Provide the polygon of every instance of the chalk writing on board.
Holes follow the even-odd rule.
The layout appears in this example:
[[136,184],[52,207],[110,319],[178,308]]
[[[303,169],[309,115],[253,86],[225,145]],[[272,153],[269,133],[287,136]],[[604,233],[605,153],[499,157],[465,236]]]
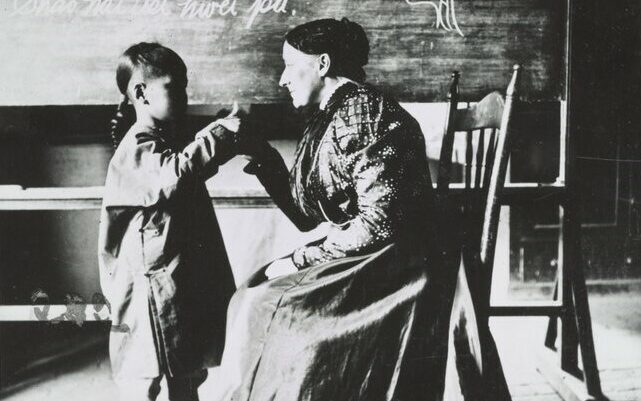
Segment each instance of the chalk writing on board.
[[231,1],[227,0],[218,2],[212,1],[205,2],[193,0],[178,1],[178,6],[181,10],[180,17],[185,18],[198,18],[200,19],[211,18],[216,15],[224,16],[229,15],[235,16],[238,14],[236,10],[236,0]]
[[458,25],[455,10],[455,0],[440,0],[436,1],[422,0],[405,0],[407,4],[414,7],[423,6],[433,7],[436,13],[436,21],[435,25],[437,29],[443,29],[448,32],[452,31],[456,31],[460,36],[464,36]]
[[[59,0],[14,0],[13,7],[10,16],[27,16],[78,15],[91,17],[106,16],[166,16],[171,15],[176,11],[180,18],[191,19],[207,19],[219,16],[230,16],[235,17],[239,15],[237,0],[208,1],[198,0],[181,0],[175,3],[175,8],[171,8],[173,3],[163,0]],[[288,0],[251,0],[251,4],[247,3],[243,12],[246,17],[246,28],[251,28],[259,15],[271,13],[288,13],[286,8]]]
[[[243,13],[245,17],[245,26],[248,30],[253,26],[258,16],[270,13],[280,14],[288,13],[287,6],[288,0],[247,0],[242,10],[238,4],[239,0],[179,0],[173,3],[166,0],[14,0],[10,16],[21,16],[78,15],[91,17],[108,16],[167,16],[177,13],[180,18],[191,19],[207,19],[219,16],[227,16],[236,17]],[[404,0],[413,8],[420,8],[424,7],[433,8],[436,14],[435,28],[458,32],[459,35],[464,36],[458,24],[455,11],[455,0]],[[295,16],[295,9],[290,13]]]
[[277,13],[285,13],[286,11],[287,0],[255,0],[254,4],[250,7],[249,12],[250,14],[246,26],[247,28],[251,27],[255,19],[259,13],[262,14],[268,13],[270,11]]
[[136,0],[125,6],[123,0],[57,0],[53,1],[47,0],[14,0],[13,10],[10,15],[12,16],[19,15],[41,15],[45,16],[52,15],[68,15],[99,16],[116,15],[139,16],[168,15],[172,14],[167,0]]

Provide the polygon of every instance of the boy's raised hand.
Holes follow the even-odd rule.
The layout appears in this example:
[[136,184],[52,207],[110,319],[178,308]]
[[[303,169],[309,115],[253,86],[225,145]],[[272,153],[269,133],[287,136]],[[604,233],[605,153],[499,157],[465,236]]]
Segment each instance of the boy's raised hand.
[[241,121],[238,115],[239,107],[237,102],[233,102],[232,110],[229,115],[223,118],[216,121],[222,126],[228,130],[232,132],[236,133],[240,130]]
[[216,127],[221,126],[231,132],[236,133],[240,130],[241,120],[237,114],[239,110],[237,102],[233,102],[232,110],[226,117],[217,119],[198,132],[195,136],[196,139],[206,137],[210,137]]

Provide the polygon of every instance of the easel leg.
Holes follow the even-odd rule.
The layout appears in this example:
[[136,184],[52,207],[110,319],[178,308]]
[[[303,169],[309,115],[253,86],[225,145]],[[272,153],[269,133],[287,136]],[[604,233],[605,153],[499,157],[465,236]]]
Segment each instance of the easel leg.
[[583,267],[582,263],[578,263],[574,272],[574,277],[572,281],[572,285],[574,297],[574,301],[576,305],[576,320],[580,341],[579,341],[583,366],[584,376],[588,393],[599,399],[605,398],[602,392],[593,339],[592,324],[587,295],[587,289],[583,272]]
[[[539,361],[539,370],[561,396],[564,400],[581,401],[606,399],[602,392],[596,359],[587,294],[580,247],[580,225],[574,210],[561,210],[561,228],[559,240],[559,269],[554,291],[554,299],[562,298],[562,308],[559,325],[556,317],[551,315],[546,334],[544,350]],[[578,366],[578,349],[580,345],[583,367],[583,373]],[[558,347],[554,347],[558,337],[559,341]]]

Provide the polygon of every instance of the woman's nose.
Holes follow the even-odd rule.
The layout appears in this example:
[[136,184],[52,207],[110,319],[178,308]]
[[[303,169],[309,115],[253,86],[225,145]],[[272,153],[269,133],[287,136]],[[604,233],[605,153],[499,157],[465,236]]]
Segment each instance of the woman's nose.
[[279,82],[279,86],[284,87],[286,86],[288,82],[287,82],[285,74],[285,71],[283,71],[280,78]]

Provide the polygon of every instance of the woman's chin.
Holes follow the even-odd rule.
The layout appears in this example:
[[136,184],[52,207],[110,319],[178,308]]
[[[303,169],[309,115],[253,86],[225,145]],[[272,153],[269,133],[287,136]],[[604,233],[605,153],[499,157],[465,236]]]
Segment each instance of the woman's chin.
[[303,108],[309,104],[309,102],[300,101],[300,100],[293,99],[292,102],[293,106],[297,109]]
[[292,95],[294,94],[290,92],[290,96],[292,101],[292,105],[297,109],[298,109],[307,105],[309,102],[304,99],[301,99],[300,97]]

